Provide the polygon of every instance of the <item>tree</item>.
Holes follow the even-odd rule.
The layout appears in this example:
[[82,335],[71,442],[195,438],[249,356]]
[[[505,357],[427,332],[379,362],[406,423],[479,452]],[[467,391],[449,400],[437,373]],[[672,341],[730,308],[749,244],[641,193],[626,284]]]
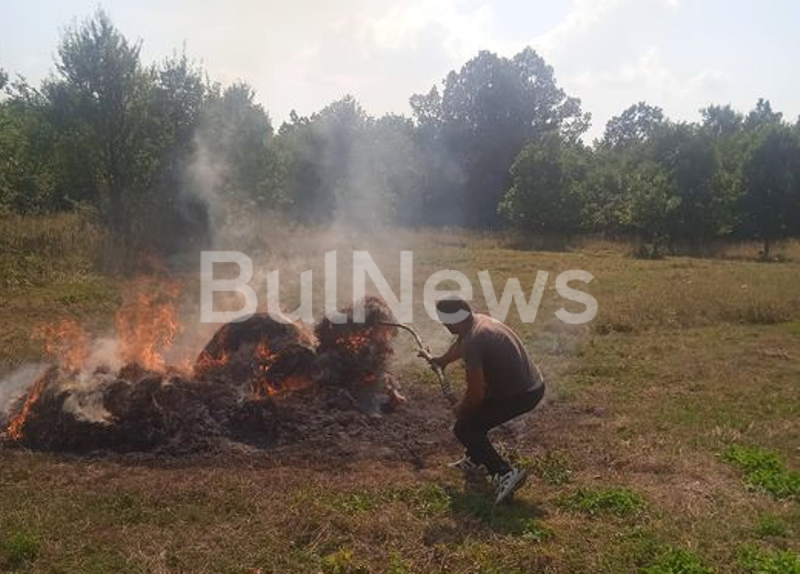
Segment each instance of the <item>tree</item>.
[[284,185],[284,167],[280,152],[275,145],[272,124],[269,116],[262,106],[256,102],[254,89],[245,82],[237,82],[223,89],[218,83],[206,88],[206,96],[199,111],[196,129],[192,130],[191,151],[181,176],[181,196],[194,216],[186,221],[199,230],[203,227],[205,213],[206,225],[212,233],[235,229],[240,216],[256,212],[285,208]]
[[422,204],[419,150],[415,143],[413,122],[408,118],[390,114],[377,119],[368,119],[360,136],[356,140],[347,175],[337,195],[336,218],[341,221],[364,228],[376,229],[389,223],[398,222],[412,226],[418,224]]
[[500,213],[516,227],[528,233],[553,236],[557,235],[568,236],[577,232],[581,227],[583,206],[581,188],[589,169],[589,151],[579,142],[568,141],[556,134],[549,134],[536,143],[529,144],[520,152],[511,169],[512,185],[500,204]]
[[665,122],[663,111],[660,107],[648,105],[644,102],[638,102],[625,110],[618,116],[612,117],[608,122],[605,129],[603,140],[604,145],[617,149],[626,148],[643,143],[650,139],[654,134]]
[[636,168],[630,155],[604,146],[596,146],[593,151],[590,168],[582,185],[583,191],[582,228],[589,233],[604,233],[614,237],[631,234],[630,219],[630,202],[628,176]]
[[348,178],[351,173],[351,163],[358,140],[362,137],[367,125],[371,120],[352,96],[346,96],[309,117],[302,117],[292,114],[291,123],[282,125],[279,135],[279,145],[286,168],[284,191],[292,213],[301,221],[312,223],[332,221],[336,215],[337,205],[348,203]]
[[53,122],[60,133],[59,160],[64,177],[59,180],[64,198],[76,194],[78,199],[86,199],[97,203],[106,222],[114,229],[125,231],[131,221],[130,208],[135,202],[137,176],[141,173],[138,152],[144,147],[141,117],[145,117],[143,110],[147,103],[148,77],[141,67],[139,58],[140,44],[128,42],[101,9],[92,18],[66,31],[59,46],[56,67],[59,77],[45,82],[44,92],[49,102]]
[[624,222],[642,242],[638,255],[651,258],[662,257],[664,244],[670,237],[670,223],[681,204],[681,200],[676,186],[662,166],[650,161],[643,161],[636,165],[625,177],[626,188],[624,192],[628,200],[627,217]]
[[704,131],[713,137],[719,139],[724,139],[733,137],[741,130],[744,121],[742,114],[732,109],[730,105],[721,106],[712,104],[707,107],[700,110],[702,121],[702,127]]
[[701,132],[712,139],[720,159],[720,167],[718,175],[718,184],[721,192],[727,197],[728,222],[725,226],[726,231],[736,229],[740,215],[736,209],[735,200],[740,188],[741,167],[748,147],[750,138],[744,127],[744,119],[741,113],[733,109],[728,105],[723,106],[711,105],[700,110],[702,119]]
[[9,211],[20,213],[43,212],[65,207],[54,195],[53,152],[55,133],[47,118],[45,103],[39,91],[31,87],[20,78],[7,88],[9,97],[0,102],[0,212]]
[[179,154],[187,152],[191,147],[194,135],[199,123],[208,92],[202,68],[191,61],[186,54],[183,52],[167,59],[151,71],[156,81],[152,102],[153,112],[163,126],[162,139],[169,144],[173,151]]
[[469,61],[457,72],[449,72],[440,99],[437,90],[412,97],[412,105],[418,125],[428,131],[425,137],[438,143],[437,159],[429,161],[429,167],[442,171],[430,179],[439,185],[427,211],[446,215],[445,221],[476,226],[491,226],[497,222],[497,207],[500,197],[509,185],[509,168],[522,147],[554,131],[571,140],[575,140],[588,128],[589,116],[581,112],[579,100],[568,96],[557,86],[552,68],[533,49],[527,48],[508,60],[485,50]]
[[740,201],[740,207],[743,218],[742,225],[747,233],[762,240],[764,244],[763,257],[769,260],[772,245],[779,240],[800,232],[800,139],[789,127],[781,125],[773,125],[759,135],[744,163],[742,180],[743,192]]
[[696,247],[713,238],[731,232],[733,199],[730,189],[725,188],[720,180],[721,164],[718,151],[713,140],[694,125],[686,124],[669,124],[660,129],[653,137],[651,158],[664,169],[680,200],[676,208],[671,211],[668,228],[670,239]]
[[763,98],[759,98],[754,109],[750,111],[744,121],[745,127],[750,130],[755,130],[764,127],[768,127],[780,124],[782,121],[782,113],[773,111],[771,105],[770,101]]
[[138,211],[147,228],[144,232],[152,239],[159,250],[169,252],[179,252],[193,246],[208,245],[211,237],[208,198],[202,196],[188,172],[195,159],[195,136],[200,126],[208,90],[202,68],[193,63],[183,51],[150,68],[149,76],[152,82],[146,112],[147,147],[141,151],[139,182],[142,198]]

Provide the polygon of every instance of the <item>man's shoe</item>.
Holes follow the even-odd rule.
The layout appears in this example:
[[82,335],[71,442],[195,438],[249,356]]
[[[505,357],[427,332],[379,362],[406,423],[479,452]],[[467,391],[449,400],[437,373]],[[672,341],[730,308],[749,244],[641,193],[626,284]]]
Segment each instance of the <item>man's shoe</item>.
[[459,470],[466,473],[475,473],[479,472],[483,470],[483,466],[475,462],[470,458],[470,457],[466,456],[454,462],[448,464],[448,467],[454,469]]
[[495,504],[498,504],[509,496],[523,484],[527,476],[527,470],[513,468],[505,474],[499,475],[494,475],[491,480],[495,485],[495,491],[496,495]]

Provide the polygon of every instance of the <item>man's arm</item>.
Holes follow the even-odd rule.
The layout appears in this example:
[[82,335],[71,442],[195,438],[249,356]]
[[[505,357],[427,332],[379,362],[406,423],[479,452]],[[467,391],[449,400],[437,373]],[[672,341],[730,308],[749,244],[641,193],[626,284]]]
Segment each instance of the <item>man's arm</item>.
[[443,369],[458,359],[462,358],[461,345],[460,339],[457,339],[444,354],[438,357],[433,357],[432,362]]
[[458,419],[467,415],[483,401],[485,391],[484,382],[484,375],[482,366],[466,369],[466,392],[461,402],[454,411]]

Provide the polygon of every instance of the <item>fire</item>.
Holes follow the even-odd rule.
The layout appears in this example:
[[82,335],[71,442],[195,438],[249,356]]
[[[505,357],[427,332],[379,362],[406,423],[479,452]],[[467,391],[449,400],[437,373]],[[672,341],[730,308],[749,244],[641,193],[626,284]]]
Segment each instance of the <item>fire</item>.
[[207,371],[222,368],[229,364],[231,359],[231,356],[229,352],[225,351],[218,357],[213,356],[212,354],[205,350],[203,350],[200,355],[194,367],[195,370],[200,371]]
[[46,325],[39,327],[34,330],[33,336],[43,341],[45,353],[55,358],[62,367],[67,370],[80,370],[89,355],[90,347],[90,341],[89,336],[79,323],[73,319],[64,319],[55,325]]
[[29,392],[24,404],[20,411],[9,423],[7,427],[7,436],[14,441],[20,441],[24,435],[23,431],[25,423],[32,409],[41,396],[46,384],[46,377],[41,377],[35,383]]
[[369,346],[379,347],[389,341],[393,335],[392,329],[384,326],[374,326],[372,327],[366,327],[359,330],[339,335],[335,338],[335,344],[352,354],[356,355],[364,350]]
[[270,378],[270,371],[277,362],[281,360],[281,355],[275,352],[271,347],[268,339],[262,339],[255,349],[253,362],[254,376],[252,382],[252,391],[255,397],[269,396],[274,397],[295,390],[301,389],[308,385],[310,381],[307,377],[291,376],[274,380]]
[[176,302],[181,290],[178,281],[163,282],[153,276],[137,279],[131,292],[115,315],[115,324],[119,341],[119,358],[123,364],[136,363],[149,370],[163,370],[165,363],[163,353],[173,345],[180,329],[177,314]]
[[298,390],[305,388],[310,384],[310,379],[306,377],[292,376],[284,379],[278,384],[273,384],[266,380],[254,382],[254,392],[256,397],[263,396],[275,397]]

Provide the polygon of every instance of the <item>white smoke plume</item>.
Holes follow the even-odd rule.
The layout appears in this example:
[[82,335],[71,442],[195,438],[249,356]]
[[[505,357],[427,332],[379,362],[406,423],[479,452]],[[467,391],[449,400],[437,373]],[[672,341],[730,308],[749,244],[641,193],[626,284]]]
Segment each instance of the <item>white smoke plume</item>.
[[0,419],[4,419],[8,416],[10,408],[26,393],[28,388],[43,372],[47,365],[40,363],[30,363],[22,366],[0,380]]

